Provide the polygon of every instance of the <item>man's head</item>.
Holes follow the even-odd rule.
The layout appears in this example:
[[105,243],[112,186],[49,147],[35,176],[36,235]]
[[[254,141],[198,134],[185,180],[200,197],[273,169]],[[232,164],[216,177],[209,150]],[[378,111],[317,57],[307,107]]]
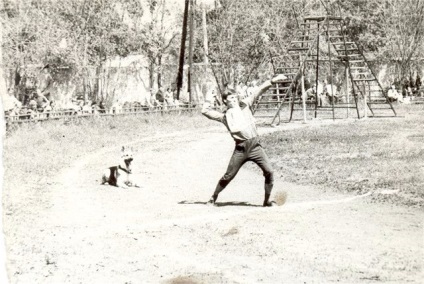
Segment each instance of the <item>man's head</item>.
[[238,96],[235,90],[231,88],[227,88],[223,93],[221,97],[222,97],[222,100],[224,103],[228,108],[232,108],[237,106],[239,105],[239,101]]

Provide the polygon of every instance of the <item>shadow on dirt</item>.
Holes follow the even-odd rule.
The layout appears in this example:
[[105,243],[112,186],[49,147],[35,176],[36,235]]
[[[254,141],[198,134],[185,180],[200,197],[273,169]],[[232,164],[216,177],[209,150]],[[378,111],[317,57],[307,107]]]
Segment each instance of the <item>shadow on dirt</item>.
[[[245,202],[216,202],[214,206],[216,207],[235,206],[254,207],[262,207],[262,206]],[[200,204],[207,205],[207,202],[197,201],[181,201],[177,204],[192,204],[190,205],[196,204]]]

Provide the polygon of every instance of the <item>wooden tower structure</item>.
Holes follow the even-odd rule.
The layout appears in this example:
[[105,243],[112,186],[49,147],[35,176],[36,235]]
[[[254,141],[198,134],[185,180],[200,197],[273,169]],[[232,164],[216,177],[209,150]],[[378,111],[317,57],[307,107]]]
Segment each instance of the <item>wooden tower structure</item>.
[[304,114],[302,119],[315,118],[344,118],[352,116],[358,117],[396,116],[396,112],[392,105],[364,53],[359,45],[348,38],[347,28],[342,17],[325,15],[305,17],[293,37],[288,48],[283,55],[272,56],[271,61],[275,74],[283,74],[287,77],[286,81],[275,85],[255,102],[253,110],[256,117],[269,117],[272,125],[279,124],[286,113],[284,120],[288,122],[296,118],[296,113]]

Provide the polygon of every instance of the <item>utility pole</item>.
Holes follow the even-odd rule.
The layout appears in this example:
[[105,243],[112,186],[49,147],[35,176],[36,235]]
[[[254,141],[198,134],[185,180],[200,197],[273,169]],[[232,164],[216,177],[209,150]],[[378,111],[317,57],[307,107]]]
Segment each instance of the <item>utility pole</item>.
[[194,32],[194,1],[190,0],[190,24],[189,22],[190,28],[189,49],[189,62],[188,83],[189,101],[191,104],[193,97],[192,79],[193,69],[193,50],[194,46],[193,42]]
[[180,98],[180,91],[182,87],[183,79],[184,58],[185,56],[185,45],[187,34],[187,20],[188,16],[189,0],[185,0],[185,5],[183,21],[181,44],[179,62],[179,67],[177,77],[177,100],[181,99]]

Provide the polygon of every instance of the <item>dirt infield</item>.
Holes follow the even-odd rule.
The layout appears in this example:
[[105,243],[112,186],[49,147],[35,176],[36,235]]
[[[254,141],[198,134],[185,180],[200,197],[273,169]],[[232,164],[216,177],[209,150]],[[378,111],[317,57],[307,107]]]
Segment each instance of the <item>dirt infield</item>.
[[[8,247],[8,267],[11,283],[330,283],[369,283],[380,282],[403,283],[419,283],[423,278],[423,227],[424,213],[418,209],[370,202],[369,194],[359,196],[336,193],[330,190],[325,192],[309,187],[285,183],[277,177],[274,194],[285,191],[288,197],[284,206],[262,209],[263,191],[263,178],[259,170],[243,168],[235,179],[221,195],[215,208],[205,205],[228,162],[234,144],[228,134],[220,129],[197,134],[179,133],[142,138],[131,143],[135,149],[134,174],[141,182],[142,188],[121,189],[100,185],[102,169],[116,162],[114,158],[120,146],[104,148],[78,160],[69,168],[64,169],[60,175],[48,179],[47,186],[39,189],[40,194],[26,207],[17,212],[5,212],[8,220],[5,228]],[[26,198],[24,189],[16,189],[11,195],[17,198]]]

